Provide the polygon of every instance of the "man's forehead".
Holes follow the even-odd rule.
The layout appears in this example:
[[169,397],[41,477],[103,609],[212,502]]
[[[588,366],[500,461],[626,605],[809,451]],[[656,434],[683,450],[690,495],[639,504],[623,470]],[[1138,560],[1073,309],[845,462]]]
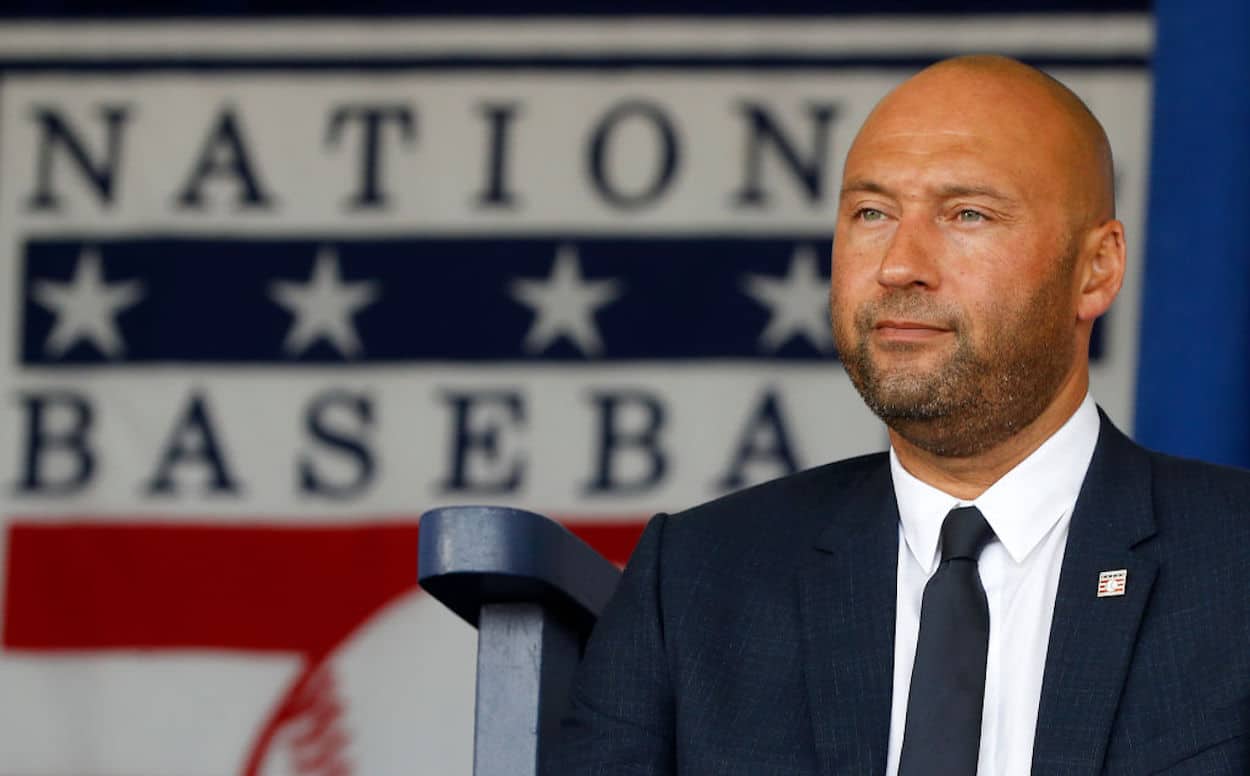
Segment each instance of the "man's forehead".
[[934,180],[968,179],[964,182],[996,180],[1002,183],[1015,176],[1029,174],[1028,149],[1004,143],[1002,138],[987,138],[976,133],[927,134],[900,135],[870,139],[853,147],[847,157],[843,172],[843,186],[853,179],[870,179],[885,183],[897,179]]
[[928,179],[912,176],[900,180],[880,179],[864,176],[857,176],[845,179],[841,191],[843,196],[854,193],[880,194],[888,196],[898,196],[918,193],[941,197],[957,197],[961,196],[980,197],[1010,201],[1015,199],[1014,192],[1008,187],[1002,187],[974,176],[961,176],[935,177]]
[[903,146],[916,143],[947,144],[957,147],[966,143],[989,144],[1036,145],[1040,132],[1062,132],[1057,116],[1037,111],[1034,105],[1023,109],[1007,104],[996,105],[971,99],[942,102],[909,100],[900,104],[884,104],[867,119],[855,138],[852,148],[870,145],[892,145]]
[[843,172],[844,188],[852,179],[873,180],[885,185],[895,185],[902,180],[930,185],[986,185],[1000,189],[1013,188],[1013,180],[1046,173],[1052,152],[1026,129],[974,124],[970,126],[938,127],[932,129],[877,127],[867,126],[855,140],[847,156]]
[[973,156],[990,156],[996,153],[1020,153],[1020,147],[1037,145],[1027,132],[1011,132],[985,127],[948,128],[922,129],[902,131],[874,131],[861,133],[852,145],[848,155],[848,161],[861,158],[888,157],[894,155],[910,155],[921,156],[939,154],[965,154]]

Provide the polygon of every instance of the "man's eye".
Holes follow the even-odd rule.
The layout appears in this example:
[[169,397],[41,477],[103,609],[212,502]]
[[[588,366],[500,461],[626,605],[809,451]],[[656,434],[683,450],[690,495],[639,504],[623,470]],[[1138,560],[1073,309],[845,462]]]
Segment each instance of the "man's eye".
[[885,214],[881,211],[874,208],[862,208],[856,212],[856,217],[863,221],[870,222],[874,222],[884,220]]
[[987,220],[987,217],[981,212],[971,209],[963,209],[958,212],[957,217],[959,221],[969,223],[979,222]]

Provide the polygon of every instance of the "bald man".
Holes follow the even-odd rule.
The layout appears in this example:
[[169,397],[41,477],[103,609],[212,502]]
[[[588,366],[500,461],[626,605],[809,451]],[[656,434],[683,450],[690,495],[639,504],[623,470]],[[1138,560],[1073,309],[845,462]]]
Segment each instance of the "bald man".
[[650,523],[586,652],[560,739],[543,743],[550,776],[593,774],[1012,776],[1019,774],[1250,774],[1250,474],[1150,453],[1131,442],[1098,410],[1089,394],[1088,346],[1093,321],[1110,307],[1125,274],[1125,233],[1114,212],[1111,151],[1101,126],[1078,98],[1051,77],[1010,59],[982,56],[947,60],[923,71],[890,93],[870,114],[846,158],[833,254],[831,300],[834,335],[845,369],[867,404],[889,427],[890,451],[810,469]]

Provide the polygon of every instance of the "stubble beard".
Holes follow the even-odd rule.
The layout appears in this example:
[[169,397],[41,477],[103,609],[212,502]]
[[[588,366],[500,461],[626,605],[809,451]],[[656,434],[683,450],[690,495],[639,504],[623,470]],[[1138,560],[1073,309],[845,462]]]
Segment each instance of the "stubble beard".
[[[1033,422],[1057,394],[1072,365],[1075,346],[1071,329],[1058,311],[1063,308],[1068,272],[1060,271],[1030,299],[1023,310],[1012,311],[992,306],[983,320],[998,325],[987,329],[985,341],[979,348],[970,337],[966,316],[963,311],[939,304],[918,290],[899,291],[860,307],[849,332],[834,313],[834,338],[845,369],[869,409],[906,440],[932,454],[945,457],[969,457],[996,447]],[[954,347],[940,363],[927,367],[898,366],[886,369],[874,359],[870,338],[876,321],[888,318],[941,322],[954,335]],[[903,349],[922,346],[900,344],[892,347]],[[833,311],[839,309],[835,293]]]

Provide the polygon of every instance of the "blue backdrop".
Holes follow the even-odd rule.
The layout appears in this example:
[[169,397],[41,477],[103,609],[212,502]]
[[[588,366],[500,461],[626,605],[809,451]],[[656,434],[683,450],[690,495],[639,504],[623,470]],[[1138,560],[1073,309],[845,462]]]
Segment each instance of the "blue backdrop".
[[1250,5],[1242,0],[1214,0],[1202,4],[1202,13],[1195,13],[1195,4],[1181,0],[1161,0],[1157,9],[1152,175],[1135,436],[1146,445],[1177,454],[1250,467],[1250,260]]

